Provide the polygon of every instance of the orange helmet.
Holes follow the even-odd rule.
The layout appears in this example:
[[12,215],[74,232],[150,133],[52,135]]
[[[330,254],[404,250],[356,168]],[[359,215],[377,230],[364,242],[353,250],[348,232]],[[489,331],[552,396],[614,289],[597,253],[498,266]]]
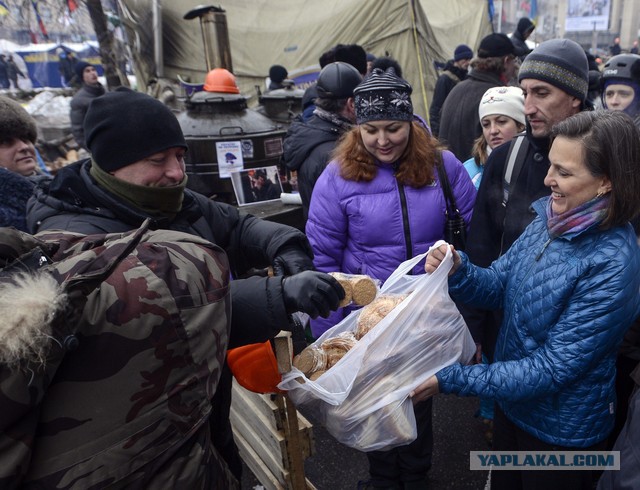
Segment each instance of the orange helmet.
[[208,92],[214,92],[235,94],[239,94],[240,92],[235,80],[235,76],[229,71],[223,68],[216,68],[210,71],[209,71],[205,79],[204,90]]
[[260,393],[283,393],[276,387],[282,379],[281,374],[279,373],[277,361],[270,340],[263,343],[247,345],[227,350],[227,362],[234,376],[240,385],[253,392]]

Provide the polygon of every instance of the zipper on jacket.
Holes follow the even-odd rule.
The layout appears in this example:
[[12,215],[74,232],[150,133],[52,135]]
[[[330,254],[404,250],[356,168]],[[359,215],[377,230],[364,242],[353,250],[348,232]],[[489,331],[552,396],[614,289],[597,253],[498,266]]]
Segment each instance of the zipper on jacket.
[[[526,280],[529,276],[537,261],[548,244],[552,239],[549,239],[544,245],[542,250],[538,256],[529,268],[523,278],[520,282],[517,290],[513,297],[520,297],[520,292]],[[511,312],[509,316],[504,323],[505,328],[510,330],[509,326],[511,323],[511,317],[514,315]],[[502,360],[506,359],[505,354],[506,342],[503,342],[501,353]],[[505,338],[509,335],[509,331],[507,329],[504,336]]]
[[543,245],[542,249],[540,251],[537,255],[535,259],[535,261],[539,261],[543,254],[546,249],[553,239],[554,238],[549,238]]
[[398,188],[401,206],[401,207],[404,235],[405,240],[406,258],[405,260],[409,260],[413,257],[411,237],[406,198],[403,184],[398,183]]

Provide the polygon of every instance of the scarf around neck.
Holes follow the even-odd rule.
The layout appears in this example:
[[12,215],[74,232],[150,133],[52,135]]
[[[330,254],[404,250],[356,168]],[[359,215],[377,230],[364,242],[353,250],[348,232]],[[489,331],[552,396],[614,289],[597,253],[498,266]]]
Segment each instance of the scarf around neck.
[[609,195],[600,197],[596,197],[564,213],[557,215],[552,211],[552,199],[549,198],[546,209],[547,221],[547,227],[551,238],[555,238],[568,233],[578,233],[600,223],[604,220],[609,202]]
[[354,125],[346,119],[341,116],[337,114],[332,113],[318,107],[316,107],[313,114],[321,119],[331,123],[347,131],[351,129]]
[[142,186],[130,183],[115,177],[109,173],[103,170],[92,160],[90,170],[91,175],[101,187],[138,209],[152,216],[163,216],[173,219],[181,209],[187,180],[186,173],[182,182],[176,186],[168,187],[164,187]]

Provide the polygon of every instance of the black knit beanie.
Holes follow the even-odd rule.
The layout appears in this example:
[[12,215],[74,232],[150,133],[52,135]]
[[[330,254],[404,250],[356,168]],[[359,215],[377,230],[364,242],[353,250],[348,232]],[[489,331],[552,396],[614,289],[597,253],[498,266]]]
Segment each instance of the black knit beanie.
[[390,120],[413,121],[413,109],[410,96],[412,91],[411,85],[403,79],[397,76],[394,69],[390,68],[385,71],[375,68],[353,92],[354,96],[356,119],[357,124],[380,120]]
[[85,61],[80,61],[78,62],[77,62],[74,68],[76,76],[77,76],[78,82],[83,83],[84,79],[83,78],[84,70],[88,67],[93,66],[95,66]]
[[187,147],[181,128],[176,117],[168,107],[153,97],[123,87],[96,98],[91,102],[84,121],[84,128],[87,147],[91,152],[94,160],[103,170],[110,172],[126,166],[156,153],[175,147]]
[[21,105],[8,97],[0,97],[0,143],[10,142],[13,138],[29,141],[35,144],[37,137],[37,127],[35,121]]
[[478,58],[486,58],[501,57],[515,54],[515,49],[509,37],[502,33],[493,33],[486,36],[482,39],[478,49]]
[[584,49],[574,41],[567,39],[553,39],[544,42],[537,46],[524,60],[518,74],[518,81],[525,79],[535,79],[544,81],[583,101],[586,99],[589,84],[588,61]]

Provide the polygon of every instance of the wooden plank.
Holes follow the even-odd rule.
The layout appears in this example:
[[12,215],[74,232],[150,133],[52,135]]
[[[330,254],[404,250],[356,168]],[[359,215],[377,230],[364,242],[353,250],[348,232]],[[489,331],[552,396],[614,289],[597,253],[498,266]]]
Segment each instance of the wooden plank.
[[294,489],[306,488],[305,479],[303,450],[301,442],[298,424],[297,411],[292,402],[284,395],[278,395],[276,398],[276,404],[283,407],[287,412],[287,424],[285,427],[285,433],[286,449],[283,454],[285,461],[285,469],[288,469],[290,474],[290,483]]
[[273,459],[275,464],[280,466],[284,466],[284,455],[287,451],[284,433],[276,430],[265,420],[258,417],[247,417],[242,413],[237,410],[237,405],[232,403],[230,417],[233,429],[242,434],[245,439],[255,446],[254,450],[259,453],[262,458],[267,459]]
[[289,332],[282,331],[273,339],[274,341],[275,352],[279,373],[283,374],[290,371],[292,366],[292,357],[293,349],[291,337],[291,333]]
[[246,441],[242,435],[234,432],[234,437],[242,459],[266,490],[284,490],[287,488],[284,480],[280,482],[278,479],[262,461],[258,455],[253,449],[251,445]]
[[[284,438],[284,424],[281,420],[286,420],[286,411],[284,407],[278,408],[275,402],[270,399],[270,395],[261,395],[250,392],[239,386],[234,384],[233,401],[232,405],[236,410],[240,418],[251,420],[259,427],[263,424],[269,423],[275,431],[281,431]],[[312,424],[298,412],[298,422],[302,454],[306,458],[314,454],[315,450],[313,435]],[[276,418],[280,423],[274,421]],[[282,451],[287,451],[285,447]],[[274,442],[274,450],[276,450]]]
[[[301,490],[306,489],[315,490],[315,486],[305,477],[304,460],[315,452],[312,426],[307,419],[298,413],[294,405],[285,394],[269,395],[261,395],[249,392],[234,382],[231,415],[231,421],[236,439],[242,458],[258,479],[267,490]],[[290,332],[281,332],[274,340],[275,351],[279,372],[284,373],[290,371],[293,351]]]
[[233,390],[232,395],[234,399],[240,397],[243,399],[242,404],[251,407],[250,410],[257,410],[269,419],[274,419],[276,426],[279,430],[283,430],[284,426],[284,419],[287,414],[278,408],[271,398],[275,395],[253,393],[240,386],[234,378],[233,385]]

